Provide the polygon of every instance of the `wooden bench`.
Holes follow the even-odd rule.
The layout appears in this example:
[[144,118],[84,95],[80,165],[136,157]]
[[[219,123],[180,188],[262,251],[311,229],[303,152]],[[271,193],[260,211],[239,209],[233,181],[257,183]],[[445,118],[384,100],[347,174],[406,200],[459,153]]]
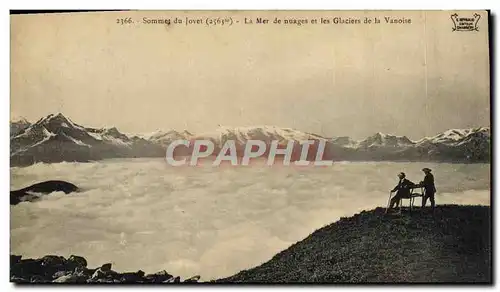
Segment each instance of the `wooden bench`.
[[[410,202],[409,206],[410,210],[410,213],[412,210],[414,205],[415,199],[416,198],[420,197],[423,203],[423,196],[425,191],[424,187],[416,186],[417,187],[410,188],[410,192],[409,196],[403,197],[400,199],[399,206],[399,213],[401,213],[403,202],[404,199],[408,199]],[[414,191],[417,189],[419,189],[420,187],[421,192],[419,193]]]

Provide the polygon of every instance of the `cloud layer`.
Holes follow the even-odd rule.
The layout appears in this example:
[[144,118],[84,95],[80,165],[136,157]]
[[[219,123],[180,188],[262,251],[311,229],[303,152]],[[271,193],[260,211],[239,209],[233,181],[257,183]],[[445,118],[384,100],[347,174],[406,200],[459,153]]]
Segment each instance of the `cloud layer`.
[[388,192],[397,182],[396,174],[405,170],[409,179],[418,182],[423,178],[420,168],[429,167],[434,170],[438,191],[436,203],[489,204],[490,166],[486,164],[460,165],[456,164],[392,163],[335,163],[332,167],[298,168],[274,166],[225,167],[213,168],[209,166],[174,168],[169,166],[161,159],[137,159],[133,160],[110,160],[99,163],[82,163],[38,164],[25,168],[11,168],[12,190],[46,179],[64,179],[82,187],[84,192],[72,195],[53,194],[36,203],[24,203],[11,207],[11,252],[28,257],[36,257],[48,254],[77,254],[87,257],[90,267],[111,261],[117,270],[156,272],[163,269],[185,277],[200,274],[204,280],[226,276],[265,262],[275,254],[302,239],[315,230],[344,216],[387,204]]

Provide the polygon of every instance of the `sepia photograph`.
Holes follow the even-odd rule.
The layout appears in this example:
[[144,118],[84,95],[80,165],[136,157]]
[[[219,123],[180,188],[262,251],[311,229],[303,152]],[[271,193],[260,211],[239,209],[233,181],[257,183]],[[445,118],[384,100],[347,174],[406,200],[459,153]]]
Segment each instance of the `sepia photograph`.
[[488,10],[138,10],[132,11],[10,12],[10,282],[17,284],[163,284],[167,285],[324,284],[493,284],[491,189],[491,16]]

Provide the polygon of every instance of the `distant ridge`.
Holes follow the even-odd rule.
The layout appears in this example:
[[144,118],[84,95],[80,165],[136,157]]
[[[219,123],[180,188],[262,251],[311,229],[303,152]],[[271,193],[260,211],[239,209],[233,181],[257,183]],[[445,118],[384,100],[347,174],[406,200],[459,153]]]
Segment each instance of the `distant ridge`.
[[[102,128],[93,128],[81,126],[61,113],[46,116],[31,124],[23,118],[11,121],[11,166],[21,166],[41,162],[51,163],[65,161],[75,161],[82,162],[113,158],[154,157],[164,157],[166,148],[175,140],[183,140],[206,139],[212,141],[219,150],[227,140],[234,140],[239,152],[244,148],[247,140],[260,140],[268,144],[276,139],[280,145],[285,145],[291,140],[297,145],[305,140],[324,141],[326,145],[324,159],[339,161],[426,161],[472,163],[490,161],[490,127],[484,127],[465,129],[451,129],[433,136],[414,141],[404,136],[397,136],[381,133],[377,133],[365,139],[357,141],[347,137],[325,137],[291,128],[287,128],[268,125],[247,127],[228,127],[220,126],[212,132],[194,134],[187,130],[179,131],[171,130],[167,131],[159,130],[146,135],[127,135],[119,131],[116,127]],[[294,154],[300,153],[294,146]],[[313,149],[310,156],[314,156]]]

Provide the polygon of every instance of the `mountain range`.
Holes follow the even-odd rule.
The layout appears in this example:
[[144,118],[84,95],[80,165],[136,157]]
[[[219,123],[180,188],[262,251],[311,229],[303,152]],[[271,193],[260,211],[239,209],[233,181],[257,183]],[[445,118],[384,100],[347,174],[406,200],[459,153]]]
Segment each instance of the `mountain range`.
[[51,114],[25,127],[11,126],[10,151],[11,166],[29,165],[39,162],[54,163],[52,162],[72,161],[85,162],[110,158],[147,157],[159,157],[164,156],[165,152],[161,146],[138,136],[129,137],[121,133],[115,128],[102,128],[98,129],[80,126],[61,114],[55,115]]
[[[326,143],[324,159],[330,159],[336,161],[425,161],[470,163],[490,161],[490,127],[484,127],[465,129],[451,129],[435,136],[413,141],[405,136],[400,136],[378,133],[359,141],[346,137],[326,137],[289,128],[270,126],[238,127],[220,127],[212,132],[194,134],[187,131],[158,131],[145,135],[125,135],[116,128],[95,128],[80,126],[60,113],[47,115],[33,124],[22,118],[10,121],[10,156],[11,166],[25,166],[40,162],[50,163],[66,161],[86,162],[111,158],[164,157],[166,148],[172,141],[182,139],[189,140],[204,139],[213,141],[217,154],[227,140],[235,141],[238,154],[241,154],[247,140],[259,140],[269,144],[274,140],[278,140],[280,146],[286,147],[287,141],[293,141],[297,144],[307,140],[314,140],[315,144],[311,145],[308,158],[314,159],[317,142],[322,140]],[[300,150],[294,147],[293,152],[295,157],[300,154]],[[188,155],[191,149],[179,154]]]

